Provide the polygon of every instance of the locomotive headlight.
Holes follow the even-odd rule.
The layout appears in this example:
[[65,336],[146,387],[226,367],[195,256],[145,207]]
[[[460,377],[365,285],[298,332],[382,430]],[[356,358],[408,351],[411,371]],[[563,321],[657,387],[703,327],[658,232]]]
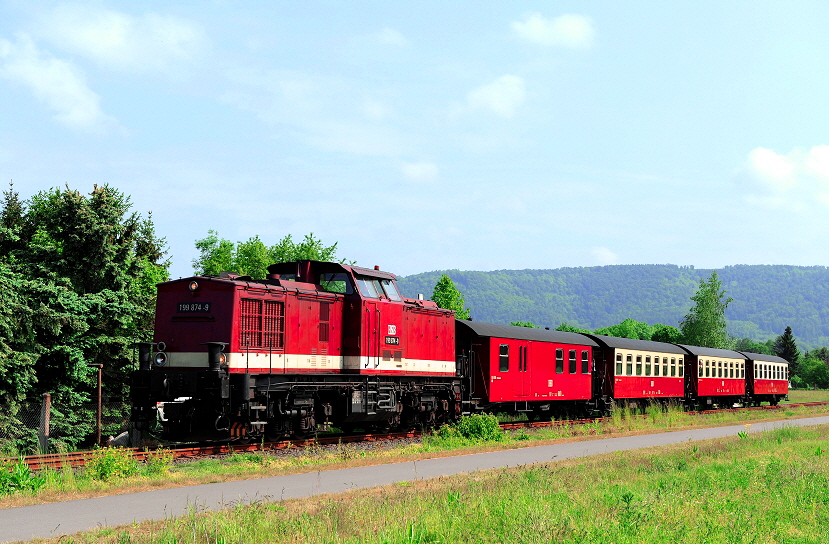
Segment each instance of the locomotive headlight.
[[167,357],[166,353],[162,352],[158,352],[155,356],[154,362],[156,366],[163,366],[167,361]]
[[188,287],[191,292],[192,292],[196,291],[199,287],[199,285],[197,281],[191,281]]
[[226,354],[222,353],[219,356],[219,364],[225,364],[227,360]]

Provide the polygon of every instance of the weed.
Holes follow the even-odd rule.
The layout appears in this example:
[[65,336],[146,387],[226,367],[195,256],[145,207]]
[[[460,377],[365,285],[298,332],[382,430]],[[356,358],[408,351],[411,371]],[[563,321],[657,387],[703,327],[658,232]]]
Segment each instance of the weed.
[[134,458],[131,451],[123,448],[114,448],[106,447],[96,451],[91,458],[86,464],[86,473],[94,480],[107,481],[114,478],[121,478],[133,475],[138,471],[139,467],[138,463]]
[[37,492],[46,482],[46,476],[43,474],[33,474],[21,456],[17,462],[7,461],[0,461],[0,495],[24,491],[30,491]]
[[174,458],[173,452],[169,449],[160,448],[147,453],[145,465],[144,469],[148,476],[153,476],[167,474],[172,467]]

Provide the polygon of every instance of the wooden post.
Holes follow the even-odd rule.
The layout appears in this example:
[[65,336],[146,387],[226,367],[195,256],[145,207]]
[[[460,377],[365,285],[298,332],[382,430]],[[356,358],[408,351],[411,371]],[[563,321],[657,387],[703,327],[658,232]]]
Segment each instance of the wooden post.
[[102,444],[101,440],[102,424],[102,372],[103,364],[97,364],[98,370],[97,391],[96,438],[96,442],[100,447]]
[[40,426],[38,435],[39,447],[41,453],[48,453],[49,447],[50,423],[51,394],[45,392],[42,396],[42,401],[40,419]]

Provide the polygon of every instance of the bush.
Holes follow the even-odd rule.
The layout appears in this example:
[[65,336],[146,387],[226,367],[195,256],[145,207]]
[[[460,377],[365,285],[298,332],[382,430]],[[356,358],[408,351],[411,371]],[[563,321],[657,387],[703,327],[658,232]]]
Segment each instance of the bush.
[[487,414],[472,414],[467,416],[463,416],[456,424],[452,425],[443,424],[437,432],[437,435],[442,438],[460,437],[468,440],[479,441],[499,441],[503,439],[504,435],[499,425],[498,419],[495,415]]
[[120,448],[107,448],[99,449],[86,464],[86,472],[92,479],[104,481],[114,478],[126,477],[136,473],[139,468],[138,462],[134,458],[131,450]]

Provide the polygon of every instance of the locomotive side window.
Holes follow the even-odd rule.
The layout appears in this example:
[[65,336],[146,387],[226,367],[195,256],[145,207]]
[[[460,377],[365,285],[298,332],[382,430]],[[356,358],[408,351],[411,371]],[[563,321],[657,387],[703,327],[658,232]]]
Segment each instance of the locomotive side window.
[[325,291],[330,292],[346,294],[353,294],[353,286],[347,274],[342,272],[336,273],[326,273],[320,274],[319,284]]
[[402,299],[393,281],[389,279],[381,279],[380,282],[387,297],[391,300],[400,302]]
[[626,370],[625,375],[630,376],[634,375],[633,374],[633,369],[632,356],[631,354],[627,354],[626,359]]
[[637,354],[636,359],[636,375],[641,377],[642,373],[642,356]]
[[586,350],[582,350],[581,355],[582,362],[581,367],[581,371],[584,375],[589,373],[589,358],[588,351]]
[[509,345],[505,344],[500,344],[499,351],[499,372],[507,372],[509,369]]
[[560,374],[564,372],[564,356],[563,349],[556,349],[556,373]]
[[617,353],[616,356],[616,375],[622,375],[623,371],[623,357],[621,353]]
[[577,371],[577,361],[576,350],[569,350],[568,356],[569,360],[569,373],[574,375]]

